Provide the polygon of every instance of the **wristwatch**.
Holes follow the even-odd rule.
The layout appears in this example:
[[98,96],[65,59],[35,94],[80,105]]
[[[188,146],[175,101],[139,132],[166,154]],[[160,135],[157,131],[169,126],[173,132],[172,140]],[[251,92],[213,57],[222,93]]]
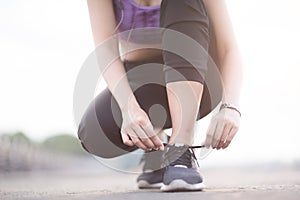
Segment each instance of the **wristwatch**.
[[222,103],[220,107],[219,111],[224,108],[227,108],[232,109],[238,112],[241,118],[241,113],[239,108],[235,105],[230,103]]

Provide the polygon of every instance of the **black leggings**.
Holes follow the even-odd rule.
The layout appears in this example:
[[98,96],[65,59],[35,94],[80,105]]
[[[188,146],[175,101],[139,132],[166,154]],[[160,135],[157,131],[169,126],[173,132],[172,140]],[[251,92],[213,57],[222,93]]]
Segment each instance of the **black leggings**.
[[[213,86],[219,92],[212,98],[205,81],[204,74],[199,73],[192,64],[176,54],[164,50],[158,57],[146,58],[142,61],[133,61],[135,62],[124,61],[124,65],[129,83],[140,106],[148,115],[154,127],[166,129],[172,127],[166,90],[166,83],[183,80],[196,81],[202,83],[204,88],[197,120],[201,119],[208,114],[218,105],[221,100],[222,94],[220,83]],[[82,145],[85,150],[95,155],[105,158],[112,158],[135,150],[138,148],[124,145],[122,141],[120,132],[122,121],[121,111],[115,99],[107,87],[90,103],[82,118],[78,128],[78,135]],[[207,52],[209,45],[209,28],[208,17],[202,0],[162,0],[161,7],[161,18],[160,23],[162,27],[177,31],[185,34],[197,41]],[[206,72],[207,58],[202,56],[198,63]],[[182,76],[174,75],[173,69],[180,73]],[[168,46],[167,42],[163,35],[163,45]]]

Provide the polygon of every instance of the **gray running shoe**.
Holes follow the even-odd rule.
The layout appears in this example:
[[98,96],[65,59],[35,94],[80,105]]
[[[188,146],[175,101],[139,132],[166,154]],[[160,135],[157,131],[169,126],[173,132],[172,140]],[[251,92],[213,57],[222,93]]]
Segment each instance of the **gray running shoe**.
[[162,191],[188,191],[201,190],[205,187],[203,183],[203,179],[199,172],[199,165],[196,158],[195,154],[192,148],[186,145],[182,144],[175,144],[173,145],[167,145],[163,157],[164,161],[165,171],[163,177],[163,185],[161,188]]
[[143,172],[142,174],[138,176],[137,180],[138,188],[143,189],[147,189],[160,188],[163,184],[163,175],[165,170],[166,169],[162,167],[163,159],[162,161],[163,151],[145,151],[145,153],[142,159],[143,162],[144,160]]

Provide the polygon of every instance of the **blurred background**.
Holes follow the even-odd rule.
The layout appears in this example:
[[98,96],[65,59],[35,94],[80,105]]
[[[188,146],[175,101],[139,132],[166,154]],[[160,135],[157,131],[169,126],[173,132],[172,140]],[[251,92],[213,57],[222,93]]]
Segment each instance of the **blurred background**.
[[[76,135],[77,126],[74,121],[72,108],[73,104],[73,91],[76,79],[82,64],[94,48],[87,7],[85,0],[61,0],[47,1],[29,0],[25,1],[17,0],[1,0],[0,5],[0,108],[0,173],[4,174],[22,171],[24,172],[59,169],[78,169],[79,164],[81,170],[96,169],[97,172],[108,170],[96,161],[89,155],[82,151]],[[227,4],[244,63],[244,80],[241,97],[241,108],[242,114],[240,130],[228,149],[219,151],[213,151],[208,157],[201,161],[204,168],[235,166],[261,166],[268,167],[289,166],[300,169],[300,128],[299,124],[300,80],[300,58],[299,54],[300,40],[300,11],[300,0],[254,0],[250,1],[226,0]],[[120,165],[125,166],[138,163],[137,158],[119,159]],[[209,118],[199,123],[199,135],[205,133]],[[95,94],[106,86],[101,85]]]

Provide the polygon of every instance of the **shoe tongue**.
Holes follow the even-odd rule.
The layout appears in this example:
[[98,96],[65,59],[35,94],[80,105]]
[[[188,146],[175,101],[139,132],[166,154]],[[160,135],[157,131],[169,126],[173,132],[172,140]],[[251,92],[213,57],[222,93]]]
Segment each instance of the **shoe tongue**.
[[191,166],[191,164],[190,151],[188,145],[183,144],[179,143],[175,143],[175,144],[170,145],[168,151],[166,155],[167,156],[166,159],[168,159],[168,163],[171,163],[169,164],[175,167],[188,168],[192,167]]

